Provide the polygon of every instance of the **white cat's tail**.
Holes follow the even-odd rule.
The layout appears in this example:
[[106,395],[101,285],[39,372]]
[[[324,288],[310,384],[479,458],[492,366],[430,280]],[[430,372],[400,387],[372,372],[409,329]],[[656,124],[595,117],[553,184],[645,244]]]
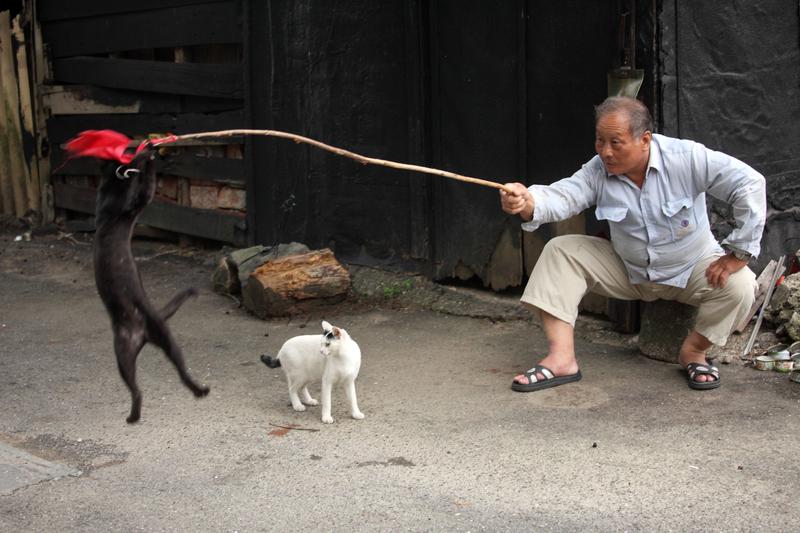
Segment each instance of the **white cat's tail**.
[[276,368],[281,367],[281,363],[277,356],[274,358],[266,354],[262,354],[260,357],[261,361],[266,365],[271,368]]

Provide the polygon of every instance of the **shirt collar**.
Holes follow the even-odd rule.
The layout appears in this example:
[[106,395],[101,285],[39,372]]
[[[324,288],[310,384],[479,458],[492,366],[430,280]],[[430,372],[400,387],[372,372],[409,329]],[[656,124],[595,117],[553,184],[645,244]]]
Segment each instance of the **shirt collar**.
[[650,169],[656,170],[659,174],[663,174],[663,162],[660,148],[654,135],[651,138],[649,158],[647,171],[645,175],[649,174]]

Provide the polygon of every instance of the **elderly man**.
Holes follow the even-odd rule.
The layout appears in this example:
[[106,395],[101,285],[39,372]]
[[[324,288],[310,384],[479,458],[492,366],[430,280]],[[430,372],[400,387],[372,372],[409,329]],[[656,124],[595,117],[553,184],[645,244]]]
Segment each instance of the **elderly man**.
[[[714,344],[723,346],[735,324],[749,311],[754,299],[756,284],[754,273],[747,267],[748,261],[759,253],[766,212],[765,180],[762,175],[741,161],[692,141],[675,139],[653,133],[652,117],[641,101],[625,97],[610,97],[596,108],[596,155],[573,175],[547,186],[508,183],[513,193],[501,192],[501,207],[507,213],[521,215],[524,231],[534,231],[543,223],[564,220],[594,205],[597,219],[609,221],[610,241],[585,235],[560,236],[549,241],[534,268],[521,300],[539,313],[550,350],[533,368],[514,378],[512,389],[526,393],[579,380],[581,376],[574,348],[574,326],[581,298],[587,291],[622,300],[675,300],[699,308],[695,325],[680,347],[679,362],[686,370],[691,389],[716,389],[720,384],[719,370],[705,359],[707,350]],[[711,233],[706,206],[706,193],[731,205],[736,227],[719,245]]]

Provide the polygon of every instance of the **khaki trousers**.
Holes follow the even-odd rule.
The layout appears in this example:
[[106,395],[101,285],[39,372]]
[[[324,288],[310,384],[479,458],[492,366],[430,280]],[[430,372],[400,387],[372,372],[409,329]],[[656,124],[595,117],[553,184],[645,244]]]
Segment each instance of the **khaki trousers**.
[[715,345],[724,346],[731,331],[750,309],[754,301],[757,284],[754,273],[746,267],[729,276],[725,288],[716,288],[709,285],[705,276],[705,269],[720,255],[712,255],[701,260],[694,268],[686,288],[681,288],[655,283],[631,284],[625,267],[620,257],[614,252],[610,242],[604,239],[582,235],[568,235],[550,239],[535,266],[521,299],[523,303],[532,306],[574,326],[578,313],[578,306],[585,293],[590,292],[617,299],[652,301],[660,299],[677,301],[699,308],[694,329]]

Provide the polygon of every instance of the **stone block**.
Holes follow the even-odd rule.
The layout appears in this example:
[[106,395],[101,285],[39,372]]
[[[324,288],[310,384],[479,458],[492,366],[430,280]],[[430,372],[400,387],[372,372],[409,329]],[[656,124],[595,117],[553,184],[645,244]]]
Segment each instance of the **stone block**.
[[674,301],[662,300],[644,303],[644,310],[642,314],[638,345],[641,352],[650,358],[677,364],[681,345],[688,334],[693,329],[697,313],[697,308]]

